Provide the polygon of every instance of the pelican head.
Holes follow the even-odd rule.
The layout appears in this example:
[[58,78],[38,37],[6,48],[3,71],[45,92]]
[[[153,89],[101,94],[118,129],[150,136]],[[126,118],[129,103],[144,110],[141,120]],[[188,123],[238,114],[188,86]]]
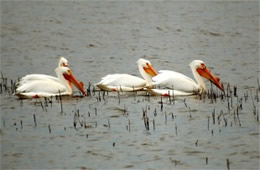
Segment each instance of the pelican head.
[[194,75],[195,78],[198,83],[202,88],[203,91],[206,91],[206,87],[204,81],[200,78],[203,77],[210,81],[215,85],[221,90],[224,91],[224,89],[222,85],[220,83],[220,79],[212,74],[203,61],[199,60],[193,60],[190,64],[190,66]]
[[58,63],[58,67],[62,66],[63,67],[68,67],[68,62],[66,58],[62,57],[61,56]]
[[139,70],[139,71],[142,76],[146,81],[147,82],[147,86],[151,86],[152,82],[152,77],[153,77],[157,75],[157,71],[155,70],[150,62],[150,61],[140,58],[137,62]]
[[86,97],[87,95],[87,94],[84,89],[84,84],[81,82],[77,81],[77,80],[70,69],[67,67],[58,67],[56,70],[56,72],[59,78],[63,80],[66,80],[69,84],[71,92],[72,90],[72,84],[74,84]]
[[144,70],[148,75],[152,76],[152,77],[157,75],[157,71],[153,68],[151,63],[149,62],[151,61],[146,60],[141,58],[141,60],[140,58],[137,62],[139,69]]

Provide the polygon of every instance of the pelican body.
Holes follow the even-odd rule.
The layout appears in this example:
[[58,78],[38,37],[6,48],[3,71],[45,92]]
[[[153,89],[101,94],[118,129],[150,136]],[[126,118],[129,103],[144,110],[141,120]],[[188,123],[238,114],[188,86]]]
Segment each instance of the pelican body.
[[82,82],[78,82],[74,75],[73,75],[71,70],[67,67],[67,60],[63,58],[64,59],[60,59],[58,67],[55,70],[57,77],[49,76],[50,75],[37,74],[33,74],[27,75],[21,79],[18,83],[18,84],[15,95],[16,95],[21,98],[32,98],[47,97],[59,95],[72,95],[73,91],[73,84],[85,95],[87,95],[84,89],[83,84]]
[[153,94],[157,95],[170,96],[184,96],[197,94],[206,92],[206,86],[204,81],[201,77],[205,78],[210,81],[215,85],[221,90],[223,91],[224,89],[220,83],[220,79],[219,78],[214,76],[207,68],[204,62],[200,60],[193,60],[190,64],[191,69],[196,82],[192,79],[180,73],[172,71],[166,70],[159,71],[159,74],[152,79],[153,81],[153,85],[158,86],[163,89],[149,89],[149,91]]
[[130,91],[134,91],[141,90],[146,87],[151,87],[152,85],[152,77],[157,75],[157,73],[155,69],[154,69],[149,61],[144,59],[139,59],[137,62],[140,74],[141,74],[144,79],[132,75],[126,74],[111,74],[104,76],[100,82],[95,85],[102,90],[109,91],[126,91],[124,92]]

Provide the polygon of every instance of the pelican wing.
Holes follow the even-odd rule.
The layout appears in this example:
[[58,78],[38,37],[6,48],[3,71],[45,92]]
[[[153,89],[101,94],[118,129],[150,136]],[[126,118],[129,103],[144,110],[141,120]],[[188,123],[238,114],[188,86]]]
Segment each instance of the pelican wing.
[[25,83],[37,80],[47,80],[49,79],[54,81],[59,82],[59,79],[56,77],[51,76],[42,74],[31,74],[27,75],[21,78],[19,82],[20,83],[22,84]]
[[199,87],[195,82],[195,81],[188,77],[180,73],[172,71],[166,70],[161,70],[157,76],[153,77],[153,85],[160,86],[160,88],[174,89],[175,90],[185,92],[191,92],[198,91]]
[[104,90],[113,90],[120,91],[118,90],[126,91],[130,91],[142,89],[146,84],[145,80],[142,79],[138,77],[127,74],[110,74],[106,76],[102,78],[102,79],[98,84],[97,82],[96,86]]
[[58,95],[60,90],[61,95],[62,93],[63,95],[66,91],[66,89],[65,85],[61,84],[62,83],[55,81],[57,80],[46,79],[42,79],[40,80],[36,80],[25,83],[20,84],[17,88],[16,91],[17,94],[22,93],[39,93],[43,92],[48,93],[55,95]]

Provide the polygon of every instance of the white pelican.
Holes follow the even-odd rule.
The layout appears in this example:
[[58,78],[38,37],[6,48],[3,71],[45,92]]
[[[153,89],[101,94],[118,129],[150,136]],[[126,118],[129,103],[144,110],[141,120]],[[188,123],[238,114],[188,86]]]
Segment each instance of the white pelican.
[[98,83],[95,85],[98,87],[102,90],[109,91],[135,91],[143,89],[144,87],[148,87],[152,86],[152,77],[157,75],[157,73],[148,60],[143,59],[139,59],[137,62],[140,74],[141,74],[144,79],[142,79],[138,77],[127,74],[110,74],[102,78],[102,80]]
[[[56,79],[43,78],[31,80],[32,81],[23,82],[19,82],[16,91],[15,95],[16,95],[22,98],[32,98],[47,97],[59,95],[71,95],[73,92],[73,88],[72,84],[73,84],[85,95],[87,95],[84,89],[83,84],[82,82],[78,82],[72,73],[72,71],[67,67],[57,67],[55,71],[56,71],[57,77]],[[48,75],[43,75],[46,76]]]
[[[24,84],[29,82],[32,81],[39,80],[48,79],[56,81],[58,81],[60,80],[56,77],[48,75],[40,74],[31,74],[27,75],[21,78],[19,82],[20,84]],[[61,56],[58,62],[58,67],[68,67],[68,62],[66,58],[62,57]]]
[[159,73],[157,76],[153,77],[153,85],[159,86],[163,89],[148,89],[148,91],[155,95],[172,96],[180,96],[191,95],[199,93],[203,93],[206,92],[206,86],[202,78],[203,77],[210,81],[217,86],[220,90],[224,91],[224,89],[220,83],[220,79],[219,78],[214,76],[207,68],[204,62],[200,60],[193,60],[190,64],[191,69],[196,82],[190,78],[180,73],[172,71],[166,70],[159,71]]

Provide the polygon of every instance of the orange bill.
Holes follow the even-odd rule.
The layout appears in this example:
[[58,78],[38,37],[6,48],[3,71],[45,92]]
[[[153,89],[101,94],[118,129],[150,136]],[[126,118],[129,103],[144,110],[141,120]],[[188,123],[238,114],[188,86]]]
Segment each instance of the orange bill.
[[87,95],[87,94],[84,89],[84,86],[82,82],[78,82],[77,80],[72,73],[71,71],[70,74],[63,74],[66,79],[70,82],[74,84],[86,97]]
[[151,66],[153,65],[147,64],[145,68],[144,66],[143,68],[145,71],[147,73],[153,77],[157,75],[158,74],[156,70]]
[[197,68],[197,71],[200,75],[201,76],[207,79],[213,83],[215,85],[221,90],[224,91],[224,89],[220,82],[220,78],[217,77],[212,74],[207,68],[202,68],[204,69],[200,68]]

